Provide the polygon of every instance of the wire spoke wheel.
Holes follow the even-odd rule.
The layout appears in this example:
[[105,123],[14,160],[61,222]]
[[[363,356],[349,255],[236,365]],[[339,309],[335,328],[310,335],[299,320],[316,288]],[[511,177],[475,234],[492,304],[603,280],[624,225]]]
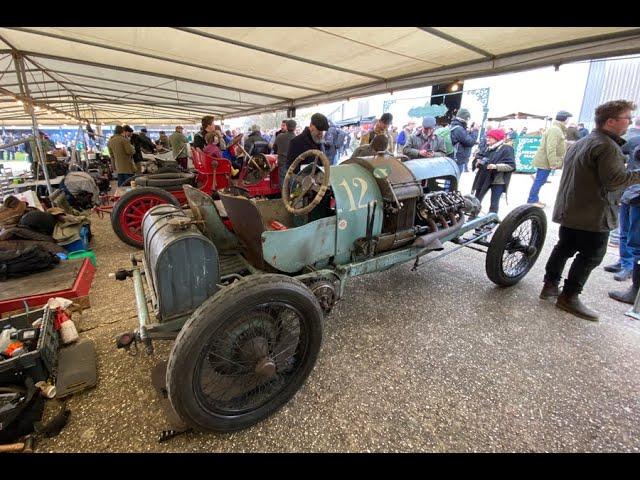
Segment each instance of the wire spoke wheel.
[[197,372],[194,378],[194,391],[205,407],[215,413],[228,414],[239,414],[258,408],[283,389],[303,362],[308,349],[307,345],[309,334],[300,314],[292,305],[278,302],[258,305],[241,314],[217,330],[201,353]]
[[488,277],[495,283],[502,286],[509,286],[515,284],[525,276],[535,263],[543,246],[546,235],[546,217],[543,211],[537,207],[529,205],[523,205],[513,210],[500,224],[492,238],[487,252],[486,269]]
[[293,397],[309,375],[315,364],[322,340],[322,311],[314,295],[302,282],[283,275],[271,274],[256,274],[242,279],[219,291],[196,310],[183,327],[174,344],[167,368],[167,389],[172,406],[185,423],[196,429],[223,432],[235,431],[252,425],[269,416]]

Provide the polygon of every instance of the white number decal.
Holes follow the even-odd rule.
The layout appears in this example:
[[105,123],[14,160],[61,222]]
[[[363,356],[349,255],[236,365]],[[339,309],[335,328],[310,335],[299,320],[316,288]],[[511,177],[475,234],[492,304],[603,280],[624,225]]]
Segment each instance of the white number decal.
[[357,207],[356,205],[352,191],[346,180],[343,180],[339,185],[344,187],[347,193],[348,198],[350,205],[349,211],[354,211],[358,209],[365,208],[367,205],[367,203],[362,203],[366,193],[368,186],[367,182],[363,179],[359,177],[355,177],[352,181],[353,187],[358,187],[358,183],[360,183],[361,191]]

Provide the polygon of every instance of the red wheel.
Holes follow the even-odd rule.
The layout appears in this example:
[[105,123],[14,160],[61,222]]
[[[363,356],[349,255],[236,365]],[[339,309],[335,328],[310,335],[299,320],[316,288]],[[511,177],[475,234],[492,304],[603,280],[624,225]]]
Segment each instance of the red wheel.
[[142,223],[143,217],[148,210],[157,205],[164,204],[172,204],[180,207],[180,203],[176,198],[166,191],[158,188],[150,187],[140,187],[132,190],[124,194],[115,205],[111,214],[112,227],[119,238],[124,242],[135,247],[143,248]]

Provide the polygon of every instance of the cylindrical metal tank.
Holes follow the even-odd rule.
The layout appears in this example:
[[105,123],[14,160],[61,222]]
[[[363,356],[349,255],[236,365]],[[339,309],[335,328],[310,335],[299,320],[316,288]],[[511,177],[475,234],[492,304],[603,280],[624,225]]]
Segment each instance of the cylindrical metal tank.
[[220,278],[218,253],[213,243],[201,233],[180,208],[173,205],[165,204],[153,207],[145,215],[142,222],[145,261],[147,269],[146,274],[149,285],[155,292],[159,321],[164,322],[189,314],[217,291],[217,284]]

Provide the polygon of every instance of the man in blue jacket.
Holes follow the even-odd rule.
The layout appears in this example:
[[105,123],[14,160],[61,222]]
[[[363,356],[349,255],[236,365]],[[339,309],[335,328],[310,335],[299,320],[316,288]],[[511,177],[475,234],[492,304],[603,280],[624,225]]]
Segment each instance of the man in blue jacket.
[[458,112],[456,117],[452,121],[450,125],[450,132],[451,140],[454,150],[454,156],[460,172],[468,171],[468,163],[473,145],[477,142],[479,132],[476,126],[469,132],[467,128],[467,123],[470,118],[470,114],[467,109],[461,108]]

